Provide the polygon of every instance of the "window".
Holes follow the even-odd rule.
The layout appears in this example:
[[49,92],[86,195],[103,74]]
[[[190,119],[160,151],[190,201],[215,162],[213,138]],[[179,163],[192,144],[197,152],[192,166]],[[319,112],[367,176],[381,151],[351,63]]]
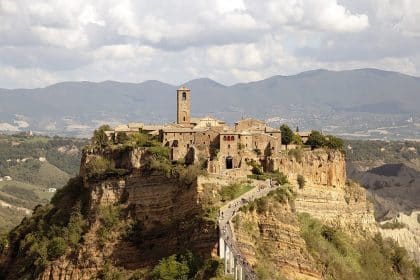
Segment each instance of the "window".
[[186,92],[183,92],[182,95],[182,100],[186,100]]
[[230,144],[228,144],[228,149],[230,149]]
[[231,136],[231,141],[234,141],[234,136]]
[[183,121],[186,121],[185,115],[183,118]]

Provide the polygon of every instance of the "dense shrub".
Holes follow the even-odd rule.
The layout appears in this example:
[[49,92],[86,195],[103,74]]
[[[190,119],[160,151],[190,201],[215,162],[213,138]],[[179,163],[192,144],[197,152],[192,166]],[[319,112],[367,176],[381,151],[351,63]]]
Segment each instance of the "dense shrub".
[[405,227],[407,226],[403,223],[396,221],[398,220],[394,220],[390,222],[381,223],[380,226],[383,229],[400,229]]
[[198,176],[200,175],[204,175],[205,171],[203,170],[199,164],[191,165],[186,166],[182,164],[178,164],[173,167],[169,167],[171,168],[172,176],[178,179],[179,184],[182,186],[192,186],[196,181]]
[[306,144],[307,145],[311,146],[312,149],[323,147],[326,147],[332,149],[342,150],[344,146],[344,143],[342,139],[334,136],[333,135],[329,135],[325,136],[318,131],[312,131],[310,135]]
[[390,239],[384,240],[379,233],[373,238],[362,239],[359,241],[355,241],[342,231],[332,227],[324,225],[317,220],[312,218],[307,213],[301,213],[299,217],[301,231],[301,235],[305,240],[308,250],[315,259],[321,266],[321,271],[326,279],[339,279],[347,280],[358,279],[362,280],[379,279],[389,280],[394,279],[415,279],[418,268],[414,264],[409,258],[406,251]]
[[12,256],[18,260],[19,270],[17,277],[35,279],[38,274],[43,270],[50,260],[53,260],[68,252],[74,252],[76,245],[81,242],[86,223],[83,216],[87,203],[87,190],[83,186],[83,180],[79,177],[70,180],[67,185],[57,192],[49,205],[36,207],[31,217],[24,219],[21,224],[11,231],[8,237]]
[[267,197],[263,197],[256,200],[256,209],[257,213],[261,214],[265,213],[268,209],[268,199]]
[[143,224],[139,221],[136,220],[128,225],[124,234],[123,233],[123,238],[128,241],[133,243],[137,246],[139,246],[143,244],[144,238],[144,228]]
[[263,175],[264,173],[261,167],[257,166],[253,166],[251,170],[252,174],[257,175]]
[[99,228],[97,232],[99,240],[99,242],[103,245],[106,241],[112,229],[120,222],[120,218],[121,210],[119,206],[109,205],[105,206],[100,207],[99,215],[99,219],[101,223],[101,227]]
[[91,178],[99,177],[100,176],[106,173],[106,171],[110,169],[111,168],[111,164],[109,160],[105,158],[98,156],[94,156],[90,161],[86,163],[86,170],[87,174],[86,175]]
[[295,199],[296,195],[291,186],[287,185],[282,187],[281,187],[269,192],[268,196],[272,197],[277,201],[281,203],[285,203],[289,201],[293,201]]
[[124,144],[128,142],[129,140],[129,138],[125,132],[118,132],[116,137],[115,142],[119,144]]
[[98,147],[103,148],[109,145],[109,140],[105,132],[111,130],[110,126],[108,125],[103,125],[94,131],[94,133],[92,139],[93,144]]
[[51,260],[53,260],[61,256],[65,253],[67,246],[65,239],[62,237],[54,237],[48,245],[48,258]]
[[291,157],[296,158],[294,159],[298,162],[301,162],[303,157],[303,151],[299,148],[297,149],[292,149],[288,151],[288,155]]
[[237,183],[226,186],[222,187],[222,188],[219,193],[222,201],[229,201],[234,199],[240,196],[255,187],[249,184],[243,184]]
[[297,177],[297,182],[300,189],[303,189],[305,185],[306,181],[303,175],[299,174]]
[[[155,266],[151,274],[151,279],[162,280],[171,280],[176,279],[182,280],[195,279],[195,276],[199,270],[199,269],[203,267],[203,263],[202,260],[190,252],[188,250],[185,254],[179,255],[172,255],[168,257],[161,260],[158,265]],[[213,265],[214,270],[213,273],[217,273],[217,266]]]
[[325,145],[329,148],[333,149],[337,149],[342,150],[344,145],[343,140],[340,138],[336,137],[332,135],[327,135],[326,137],[326,141]]
[[254,174],[248,175],[248,178],[258,180],[265,180],[270,179],[276,183],[281,185],[289,183],[288,182],[287,176],[283,173],[277,170],[273,172],[266,172],[268,173],[262,172],[262,174]]
[[308,136],[308,141],[305,143],[310,146],[311,146],[312,149],[319,148],[324,146],[326,141],[324,136],[318,131],[312,131],[309,137]]

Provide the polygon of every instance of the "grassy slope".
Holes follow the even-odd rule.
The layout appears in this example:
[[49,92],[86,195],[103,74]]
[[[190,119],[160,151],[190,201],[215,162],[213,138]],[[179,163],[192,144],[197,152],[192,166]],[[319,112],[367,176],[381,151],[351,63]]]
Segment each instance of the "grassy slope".
[[324,225],[319,221],[310,217],[307,213],[301,213],[299,217],[302,237],[305,239],[308,250],[318,263],[318,268],[326,279],[349,280],[357,279],[366,280],[420,279],[420,269],[408,256],[407,251],[392,240],[384,240],[379,234],[372,238],[357,241],[352,239],[349,234],[337,229]]
[[[32,137],[0,135],[0,176],[10,175],[14,181],[6,181],[0,182],[0,200],[17,207],[21,207],[30,209],[39,204],[43,204],[49,201],[53,194],[46,190],[51,187],[60,188],[66,184],[69,179],[77,174],[79,168],[81,152],[82,147],[87,143],[87,140],[81,139],[36,136]],[[18,224],[25,215],[25,211],[20,211],[15,208],[10,208],[0,207],[0,232],[4,232],[9,230]],[[38,157],[47,157],[47,162],[39,162]],[[26,162],[16,162],[17,159],[22,159],[29,158]],[[72,150],[72,152],[63,152],[58,150],[65,147],[67,151]]]
[[44,187],[45,188],[53,187],[58,188],[62,187],[70,178],[70,175],[51,164],[47,162],[41,163],[40,164],[39,168],[33,169],[28,168],[27,165],[23,164],[17,165],[9,168],[9,175],[16,180],[26,183]]

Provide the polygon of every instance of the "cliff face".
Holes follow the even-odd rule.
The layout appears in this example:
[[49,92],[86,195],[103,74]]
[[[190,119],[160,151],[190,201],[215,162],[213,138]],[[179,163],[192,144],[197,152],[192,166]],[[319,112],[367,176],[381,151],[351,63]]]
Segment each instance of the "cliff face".
[[299,223],[296,215],[287,203],[279,203],[270,198],[266,211],[252,211],[239,213],[235,221],[235,235],[239,246],[243,254],[249,263],[257,267],[257,273],[270,273],[273,279],[281,279],[281,276],[285,276],[289,279],[321,279],[320,271],[317,271],[315,262],[308,252],[305,241],[301,238],[300,233]]
[[[142,170],[145,158],[145,152],[142,148],[133,151],[119,152],[109,152],[101,154],[87,152],[83,155],[80,172],[83,177],[83,185],[86,195],[86,224],[81,243],[56,260],[49,262],[45,269],[38,275],[37,279],[92,279],[101,278],[104,271],[110,267],[114,269],[128,271],[125,275],[129,277],[131,271],[139,270],[152,267],[162,258],[177,253],[181,253],[189,250],[205,258],[209,258],[216,253],[216,246],[218,240],[216,222],[201,219],[201,206],[198,202],[198,189],[196,181],[191,184],[186,184],[175,178],[156,173],[146,174]],[[89,163],[100,158],[106,158],[115,170],[123,169],[127,171],[125,175],[117,176],[113,175],[98,179],[89,177]],[[9,279],[18,279],[19,275],[13,275],[16,267],[11,259],[7,270],[11,273]]]
[[336,187],[344,186],[346,182],[346,166],[344,154],[340,151],[319,149],[311,151],[309,150],[296,150],[291,150],[287,153],[283,153],[278,156],[271,159],[268,163],[268,168],[274,170],[278,170],[285,173],[291,183],[297,183],[297,176],[301,174],[309,185],[314,185]]
[[[83,155],[80,172],[85,203],[85,225],[80,243],[57,259],[48,262],[47,266],[38,275],[38,279],[86,279],[99,278],[109,267],[127,272],[128,278],[131,272],[151,267],[162,258],[188,249],[206,258],[216,255],[218,237],[216,223],[214,219],[220,206],[220,191],[234,184],[250,184],[246,180],[242,183],[233,177],[208,176],[185,180],[152,172],[143,172],[148,163],[148,151],[141,149],[109,151],[100,153],[88,151]],[[329,224],[352,231],[358,235],[366,235],[374,232],[373,210],[364,193],[357,185],[346,185],[346,177],[344,156],[339,152],[318,150],[314,151],[301,151],[297,154],[284,154],[266,163],[268,167],[282,171],[293,185],[298,185],[297,180],[298,175],[304,176],[305,183],[302,188],[295,187],[296,199],[290,205],[271,200],[267,210],[260,212],[252,211],[240,214],[237,226],[237,238],[247,260],[264,270],[267,266],[280,269],[281,273],[292,279],[319,279],[320,275],[313,260],[307,251],[305,242],[300,236],[296,212],[305,212]],[[104,159],[107,163],[105,176],[99,178],[91,176],[93,163]],[[19,279],[15,256],[9,256],[9,264],[6,274],[11,279]],[[204,211],[210,219],[203,219]],[[184,175],[188,177],[188,169]]]
[[403,228],[388,229],[380,228],[380,231],[383,237],[388,237],[398,242],[399,245],[405,248],[411,257],[415,260],[417,264],[420,264],[420,211],[413,211],[409,216],[403,213],[399,213],[399,215],[393,220],[402,224]]
[[[268,205],[264,211],[253,210],[240,212],[235,220],[235,234],[239,245],[247,260],[261,270],[266,270],[270,267],[279,268],[280,274],[290,279],[323,279],[318,266],[309,253],[305,241],[300,235],[300,231],[297,213],[307,213],[326,224],[349,233],[352,238],[358,239],[373,236],[377,229],[374,217],[372,204],[367,200],[365,190],[355,183],[346,183],[345,158],[343,154],[337,151],[316,150],[314,151],[302,151],[283,154],[267,163],[266,168],[283,172],[291,183],[296,195],[294,200],[289,200],[289,203],[280,203],[271,197],[268,201]],[[305,182],[300,188],[297,180],[298,176],[304,176]],[[267,273],[274,273],[272,270]]]
[[297,178],[300,174],[305,180],[304,186],[300,188],[296,188],[297,195],[294,206],[297,212],[305,212],[322,221],[363,236],[371,234],[377,231],[375,223],[373,206],[367,199],[365,190],[357,184],[347,182],[346,173],[346,164],[344,154],[339,151],[326,150],[320,149],[321,150],[310,151],[290,152],[272,160],[271,165],[273,169],[278,169],[288,176],[289,181],[297,186]]

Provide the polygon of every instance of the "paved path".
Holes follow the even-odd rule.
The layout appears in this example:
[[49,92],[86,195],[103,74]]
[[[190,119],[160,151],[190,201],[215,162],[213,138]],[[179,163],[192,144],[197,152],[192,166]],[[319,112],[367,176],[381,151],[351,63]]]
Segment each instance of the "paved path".
[[240,265],[241,265],[245,273],[247,279],[258,279],[255,273],[249,263],[245,259],[242,255],[236,243],[231,221],[232,219],[238,212],[241,207],[256,199],[266,196],[271,191],[277,189],[281,187],[281,185],[275,185],[271,180],[261,181],[254,180],[253,182],[256,187],[237,198],[231,201],[224,206],[220,208],[219,215],[218,224],[219,222],[220,235],[232,252]]

